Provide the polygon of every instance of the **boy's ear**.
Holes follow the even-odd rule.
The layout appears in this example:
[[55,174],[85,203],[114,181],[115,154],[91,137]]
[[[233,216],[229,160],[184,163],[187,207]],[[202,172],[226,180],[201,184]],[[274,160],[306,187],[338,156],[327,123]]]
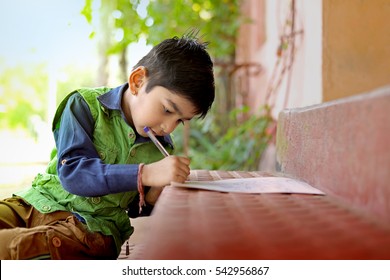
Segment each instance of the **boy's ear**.
[[132,94],[134,95],[138,94],[139,89],[140,89],[146,80],[146,74],[147,72],[145,67],[143,66],[139,66],[131,72],[128,80],[129,86],[129,88]]

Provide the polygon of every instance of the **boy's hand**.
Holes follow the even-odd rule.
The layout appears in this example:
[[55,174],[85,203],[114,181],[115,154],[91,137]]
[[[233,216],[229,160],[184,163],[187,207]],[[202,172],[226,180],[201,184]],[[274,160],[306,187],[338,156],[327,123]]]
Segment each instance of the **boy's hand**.
[[171,181],[182,183],[186,180],[190,173],[190,169],[189,167],[190,163],[189,159],[185,157],[173,156],[169,156],[159,161],[144,165],[142,172],[142,183],[144,186],[157,187],[163,187],[170,184]]

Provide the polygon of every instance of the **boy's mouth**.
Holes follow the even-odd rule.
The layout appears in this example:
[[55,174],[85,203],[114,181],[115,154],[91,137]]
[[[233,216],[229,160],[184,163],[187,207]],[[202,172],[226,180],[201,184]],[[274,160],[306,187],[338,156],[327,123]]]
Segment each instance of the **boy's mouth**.
[[157,133],[151,128],[148,129],[152,132],[153,135],[157,137],[158,136],[162,136]]
[[155,136],[164,137],[165,135],[165,134],[161,129],[161,132],[159,133],[155,132],[152,128],[151,130],[152,132]]
[[149,130],[154,134],[152,135],[158,136],[156,132],[152,129]]

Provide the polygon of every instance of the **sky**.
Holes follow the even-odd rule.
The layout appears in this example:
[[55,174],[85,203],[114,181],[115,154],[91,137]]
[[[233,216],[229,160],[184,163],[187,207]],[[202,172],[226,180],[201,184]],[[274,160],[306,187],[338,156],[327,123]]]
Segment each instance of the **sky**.
[[[0,67],[10,67],[21,64],[26,65],[30,63],[46,63],[53,69],[58,69],[65,65],[72,65],[79,67],[94,69],[97,65],[96,42],[88,37],[94,29],[86,20],[81,11],[85,1],[81,0],[0,0]],[[128,51],[129,56],[128,61],[130,67],[136,64],[140,58],[145,55],[150,48],[145,42],[140,42],[135,44],[130,45]],[[113,72],[118,69],[112,69]]]
[[32,1],[26,0],[11,0],[13,1],[0,0],[0,32],[1,36],[0,51],[0,59],[8,65],[13,65],[32,62],[49,62],[55,66],[61,66],[71,61],[87,63],[93,61],[95,48],[93,41],[88,38],[92,28],[80,13],[84,0],[36,0]]

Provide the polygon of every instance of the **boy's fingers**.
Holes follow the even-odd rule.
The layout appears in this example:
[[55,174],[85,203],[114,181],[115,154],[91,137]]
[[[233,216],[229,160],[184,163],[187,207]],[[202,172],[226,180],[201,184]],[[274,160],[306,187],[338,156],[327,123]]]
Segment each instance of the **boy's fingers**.
[[188,158],[180,157],[176,157],[176,161],[175,165],[178,170],[183,172],[186,174],[182,174],[188,176],[190,172],[190,166],[189,168],[190,160]]
[[181,175],[176,175],[175,178],[175,180],[172,180],[179,183],[182,183],[186,181],[187,177],[188,176],[184,176],[184,177]]
[[185,157],[177,157],[178,160],[183,163],[187,165],[191,164],[190,163],[190,159]]
[[187,173],[191,172],[190,171],[190,169],[189,165],[185,164],[181,164],[177,167],[179,167],[179,169]]

